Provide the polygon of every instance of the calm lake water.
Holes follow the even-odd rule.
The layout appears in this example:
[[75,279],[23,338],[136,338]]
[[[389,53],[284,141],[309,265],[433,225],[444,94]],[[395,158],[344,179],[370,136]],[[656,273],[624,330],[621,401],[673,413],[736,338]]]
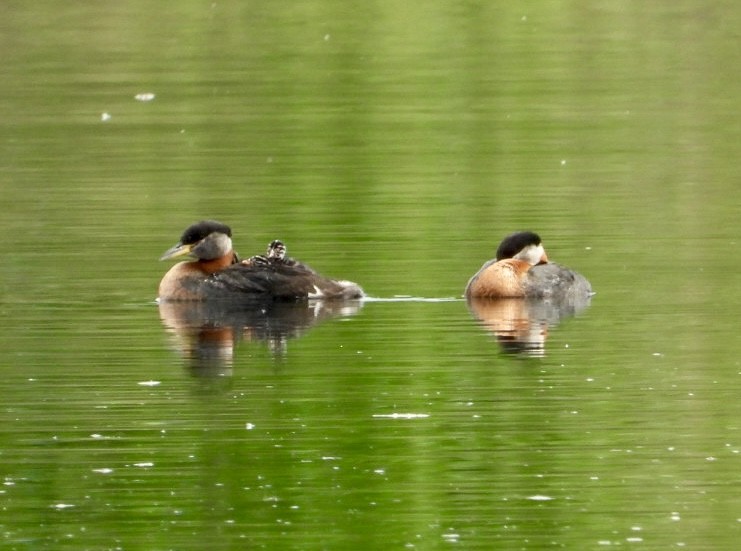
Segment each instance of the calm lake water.
[[[0,546],[9,549],[603,549],[730,549],[741,537],[741,368],[738,214],[740,6],[733,2],[428,2],[418,6],[399,3],[87,2],[69,5],[44,0],[6,5],[0,28],[0,184],[3,200],[2,332],[0,454]],[[259,254],[271,239],[283,238],[292,254],[327,275],[359,281],[371,297],[365,302],[236,312],[157,307],[156,285],[170,264],[156,261],[188,224],[206,217],[230,223],[241,255]],[[460,299],[467,280],[493,253],[502,236],[519,228],[539,231],[550,257],[588,276],[598,294],[577,316],[516,302],[481,308]]]

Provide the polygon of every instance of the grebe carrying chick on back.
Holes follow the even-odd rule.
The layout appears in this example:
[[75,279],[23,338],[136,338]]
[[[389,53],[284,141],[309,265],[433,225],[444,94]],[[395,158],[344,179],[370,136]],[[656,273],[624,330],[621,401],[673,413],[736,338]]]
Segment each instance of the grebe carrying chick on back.
[[528,231],[509,234],[500,244],[496,252],[496,258],[485,263],[469,281],[465,290],[465,298],[534,298],[558,300],[582,300],[594,294],[589,281],[580,274],[558,264],[549,261],[538,234]]
[[160,282],[158,296],[160,301],[228,301],[269,300],[336,299],[358,299],[364,296],[363,290],[353,282],[326,278],[300,262],[285,258],[285,245],[279,241],[273,241],[269,247],[267,256],[261,256],[259,261],[250,262],[254,257],[242,263],[232,247],[231,227],[213,220],[204,220],[189,226],[183,233],[179,242],[164,253],[160,261],[187,255],[195,259],[177,263],[166,273]]

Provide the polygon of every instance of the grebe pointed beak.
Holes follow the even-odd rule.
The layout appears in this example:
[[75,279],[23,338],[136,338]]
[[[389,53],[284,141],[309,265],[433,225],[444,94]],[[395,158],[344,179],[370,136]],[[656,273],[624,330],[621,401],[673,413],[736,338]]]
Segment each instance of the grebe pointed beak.
[[160,261],[178,257],[187,255],[191,253],[194,244],[185,244],[179,243],[169,249],[160,257]]

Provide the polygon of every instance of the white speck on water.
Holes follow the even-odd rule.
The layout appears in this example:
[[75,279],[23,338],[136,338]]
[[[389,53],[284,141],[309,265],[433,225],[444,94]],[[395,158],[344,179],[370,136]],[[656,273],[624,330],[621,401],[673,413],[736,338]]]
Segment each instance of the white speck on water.
[[428,418],[430,414],[418,413],[393,413],[389,414],[373,414],[372,417],[379,419],[413,419]]
[[109,113],[105,112],[103,113],[102,113],[100,118],[102,122],[106,122],[110,121],[112,117],[111,116]]
[[248,423],[250,422],[246,423],[245,428],[247,430],[253,430],[255,427],[256,426],[252,423]]
[[373,472],[376,474],[382,475],[385,474],[385,469],[381,468],[377,469],[376,468]]
[[458,541],[460,537],[461,536],[457,533],[453,532],[450,532],[442,534],[442,537],[445,541],[453,543]]
[[141,468],[146,468],[153,467],[155,463],[151,462],[140,462],[138,463],[134,463],[133,466]]
[[561,166],[565,166],[567,162],[565,159],[562,159],[560,162]]
[[329,41],[331,37],[330,38],[330,34],[325,34],[323,38],[325,42],[326,41]]
[[94,472],[101,474],[109,474],[113,472],[113,469],[109,468],[100,468],[98,469],[93,469],[93,473]]
[[535,495],[531,496],[528,496],[526,499],[533,501],[549,501],[554,499],[553,497],[544,495]]
[[142,381],[138,383],[138,385],[143,386],[157,386],[161,384],[161,381],[149,380],[147,381]]
[[633,543],[638,543],[643,541],[643,538],[639,537],[628,537],[627,539],[626,537],[626,542]]
[[680,514],[677,512],[672,512],[670,516],[670,519],[673,521],[677,521],[681,520]]
[[74,504],[61,503],[51,505],[52,508],[59,510],[76,507],[75,506]]
[[716,457],[710,456],[706,458],[706,461],[716,461],[717,459]]
[[151,101],[155,98],[155,94],[150,92],[145,92],[143,93],[139,93],[134,96],[134,98],[138,101],[143,102],[147,102]]

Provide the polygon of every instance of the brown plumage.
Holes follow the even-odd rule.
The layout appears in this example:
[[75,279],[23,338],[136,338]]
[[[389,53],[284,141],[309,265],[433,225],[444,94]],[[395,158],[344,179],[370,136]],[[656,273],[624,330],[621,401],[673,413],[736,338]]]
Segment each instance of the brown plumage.
[[521,298],[526,296],[525,281],[526,276],[532,265],[525,261],[514,259],[505,259],[498,261],[491,261],[483,266],[471,280],[468,285],[465,292],[466,297],[493,298]]

